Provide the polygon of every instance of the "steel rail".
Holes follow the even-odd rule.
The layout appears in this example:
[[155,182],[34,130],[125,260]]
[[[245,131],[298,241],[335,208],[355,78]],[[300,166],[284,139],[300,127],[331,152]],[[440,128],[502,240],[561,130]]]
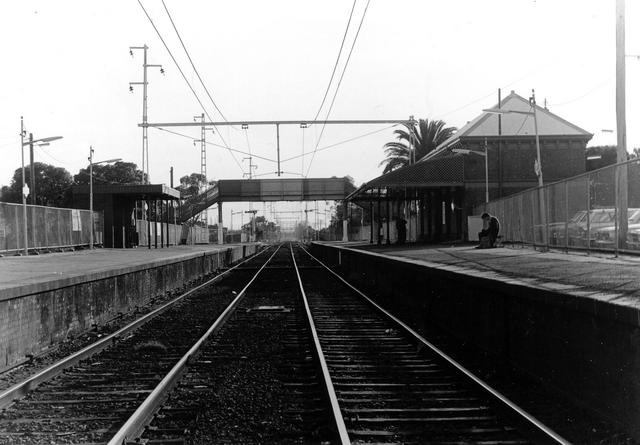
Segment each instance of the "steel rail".
[[325,358],[309,306],[308,301],[294,254],[290,244],[291,255],[293,262],[305,310],[312,335],[321,370],[324,378],[325,388],[328,394],[330,400],[333,416],[340,439],[340,444],[351,444],[346,425],[343,418],[342,413]]
[[302,246],[300,248],[313,259],[372,306],[380,313],[392,321],[402,330],[421,344],[427,347],[471,380],[477,384],[490,394],[501,403],[516,413],[530,424],[537,430],[555,443],[565,445],[571,445],[571,443],[516,404],[508,398],[482,380],[450,356],[416,332],[414,330],[380,306],[318,259]]
[[179,379],[187,368],[190,360],[198,353],[201,346],[213,333],[217,332],[231,315],[251,284],[254,282],[260,273],[277,253],[282,245],[279,245],[273,253],[217,319],[214,322],[205,333],[173,367],[136,410],[110,440],[107,445],[122,445],[132,441],[135,437],[139,436],[158,408],[163,402],[168,393]]
[[252,259],[260,255],[267,250],[265,249],[235,265],[202,284],[190,290],[166,303],[118,330],[53,364],[25,380],[16,384],[0,393],[0,409],[4,408],[17,399],[21,398],[34,389],[40,384],[51,379],[66,369],[91,356],[105,349],[119,338],[137,329],[165,311],[179,301],[207,286],[219,281],[232,271]]

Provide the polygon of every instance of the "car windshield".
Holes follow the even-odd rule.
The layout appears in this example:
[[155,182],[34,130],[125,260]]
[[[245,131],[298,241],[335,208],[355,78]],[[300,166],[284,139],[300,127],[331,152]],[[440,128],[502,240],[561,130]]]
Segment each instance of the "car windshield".
[[595,212],[591,214],[590,222],[594,223],[604,223],[613,222],[614,220],[614,212],[612,211],[598,211],[600,212]]
[[629,223],[633,223],[632,224],[640,222],[640,209],[628,209],[628,219]]
[[579,211],[571,218],[570,222],[575,223],[577,223],[581,222],[584,218],[586,214],[586,212],[584,211]]

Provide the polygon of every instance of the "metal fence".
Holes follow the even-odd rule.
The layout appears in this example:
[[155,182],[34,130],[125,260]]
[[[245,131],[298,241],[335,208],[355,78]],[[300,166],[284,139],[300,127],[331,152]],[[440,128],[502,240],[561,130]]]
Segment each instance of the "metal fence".
[[[473,214],[479,215],[485,210],[499,218],[503,241],[551,247],[619,251],[640,251],[640,160],[635,159],[626,162],[609,166],[571,178],[526,191],[476,207]],[[626,237],[624,233],[624,215],[620,210],[627,207],[626,224]]]
[[[71,209],[28,205],[26,230],[27,248],[32,249],[61,248],[85,245],[90,243],[91,216],[88,210]],[[25,246],[25,235],[23,207],[19,204],[0,202],[0,252],[6,253],[23,250]],[[103,213],[94,211],[94,243],[99,244],[103,243]]]
[[[169,224],[157,222],[150,222],[142,220],[136,220],[136,230],[138,234],[138,246],[149,246],[149,237],[153,246],[162,244],[167,245],[177,245],[184,241],[187,245],[194,244],[203,244],[212,243],[218,240],[211,241],[209,238],[210,229],[202,227],[194,227],[178,224]],[[150,228],[150,235],[147,233]]]

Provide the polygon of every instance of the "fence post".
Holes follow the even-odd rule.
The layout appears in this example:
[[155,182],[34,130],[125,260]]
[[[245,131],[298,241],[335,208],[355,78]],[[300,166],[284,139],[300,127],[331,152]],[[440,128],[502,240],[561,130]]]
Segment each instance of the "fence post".
[[589,254],[590,250],[590,241],[589,243],[590,237],[590,201],[591,197],[590,184],[590,175],[587,175],[587,183],[586,181],[587,189],[587,207],[586,205],[587,211],[587,241],[588,239],[587,246],[587,251]]
[[[619,243],[619,219],[618,221],[619,213],[618,208],[620,203],[619,196],[620,189],[619,184],[619,169],[617,164],[614,168],[614,182],[615,180],[614,188],[614,192],[616,197],[615,201],[614,210],[614,216],[615,238],[615,242],[614,247],[615,257],[619,256],[618,255]],[[620,215],[620,218],[626,217],[624,215]]]
[[[16,245],[17,249],[21,249],[20,242],[21,237],[20,232],[20,226],[19,222],[18,211],[16,207],[14,214],[15,216],[15,227],[16,241]],[[23,240],[26,241],[26,238]]]
[[545,194],[545,207],[544,211],[545,215],[545,228],[544,226],[545,234],[545,250],[548,251],[549,249],[549,220],[550,216],[551,198],[550,200],[551,193],[551,189],[548,185],[544,187],[543,194]]
[[44,213],[44,232],[45,246],[43,247],[47,247],[49,246],[48,239],[48,222],[47,213],[48,213],[46,208],[43,209]]
[[532,244],[535,251],[536,241],[536,237],[535,239],[536,234],[535,223],[535,205],[534,194],[532,193],[530,194],[531,202],[531,218],[532,238]]
[[565,181],[564,185],[565,199],[565,228],[564,233],[565,231],[564,237],[565,241],[564,245],[565,249],[565,252],[568,252],[568,229],[569,213],[568,215],[569,209],[569,203],[568,205],[569,198],[568,185],[568,181]]

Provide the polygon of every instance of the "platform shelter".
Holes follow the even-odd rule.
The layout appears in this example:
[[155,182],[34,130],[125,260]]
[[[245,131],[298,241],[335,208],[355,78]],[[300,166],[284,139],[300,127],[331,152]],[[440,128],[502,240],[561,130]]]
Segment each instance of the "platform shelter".
[[[175,209],[179,203],[180,195],[179,191],[161,184],[117,184],[99,185],[93,184],[93,210],[104,212],[104,247],[126,248],[135,246],[139,244],[138,235],[136,228],[137,213],[145,216],[147,227],[147,234],[153,233],[153,238],[147,236],[147,247],[169,246],[169,225],[174,223],[176,214]],[[79,208],[89,208],[89,185],[79,185],[72,188],[74,207]],[[136,210],[140,202],[144,208]]]

